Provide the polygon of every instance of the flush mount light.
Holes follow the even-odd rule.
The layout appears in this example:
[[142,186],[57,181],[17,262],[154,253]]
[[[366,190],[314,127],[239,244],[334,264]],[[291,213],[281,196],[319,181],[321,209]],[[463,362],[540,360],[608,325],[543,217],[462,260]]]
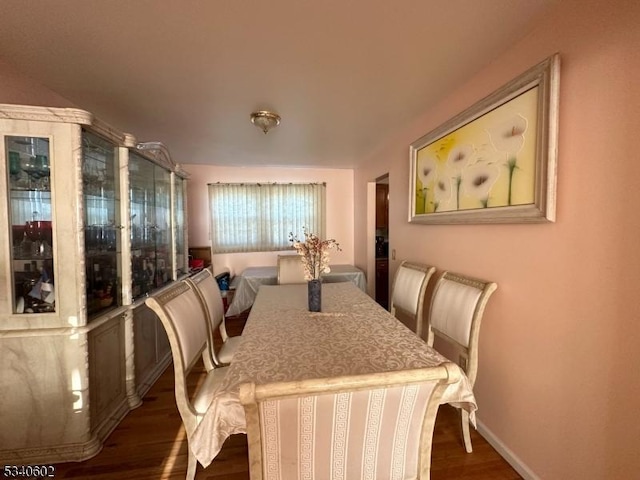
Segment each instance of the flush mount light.
[[276,127],[280,123],[281,117],[277,114],[272,112],[266,111],[256,111],[251,114],[251,122],[259,128],[266,134],[272,128]]

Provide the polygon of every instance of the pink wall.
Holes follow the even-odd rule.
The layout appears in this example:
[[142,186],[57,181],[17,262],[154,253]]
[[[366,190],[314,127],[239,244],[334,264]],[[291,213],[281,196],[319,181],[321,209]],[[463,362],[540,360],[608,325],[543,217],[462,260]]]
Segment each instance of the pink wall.
[[[340,244],[342,251],[331,251],[331,264],[353,264],[354,247],[353,242],[354,231],[353,210],[353,170],[347,169],[280,168],[274,167],[250,168],[209,166],[192,164],[183,166],[191,175],[188,181],[189,246],[209,246],[208,193],[207,184],[217,182],[323,182],[327,183],[326,198],[326,238],[335,238]],[[226,267],[233,273],[239,273],[248,266],[276,265],[276,259],[279,252],[260,252],[258,253],[242,253],[213,255],[212,261],[216,272]]]
[[[640,348],[640,304],[637,299],[640,282],[640,255],[637,247],[640,236],[640,164],[635,130],[640,127],[640,3],[630,0],[611,2],[565,0],[521,42],[505,48],[505,53],[432,108],[395,138],[391,138],[355,172],[355,258],[357,264],[366,264],[366,184],[387,171],[390,175],[390,247],[398,252],[393,268],[406,258],[496,281],[500,287],[489,302],[482,328],[479,374],[475,389],[479,406],[478,418],[485,434],[530,478],[571,479],[637,478],[640,467],[640,421],[635,413],[640,397]],[[561,75],[557,221],[553,224],[440,226],[407,224],[409,163],[408,145],[555,51],[562,56]]]
[[44,105],[52,107],[76,107],[73,103],[55,92],[25,76],[13,67],[3,62],[0,57],[0,103],[32,105]]

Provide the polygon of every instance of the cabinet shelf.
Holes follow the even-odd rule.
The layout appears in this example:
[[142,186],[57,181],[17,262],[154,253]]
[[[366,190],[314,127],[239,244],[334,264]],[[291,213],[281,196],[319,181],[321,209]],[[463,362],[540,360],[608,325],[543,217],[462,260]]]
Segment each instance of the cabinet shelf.
[[53,260],[53,255],[37,255],[39,256],[32,255],[14,254],[13,259],[15,261],[26,261],[31,262],[36,261]]
[[31,192],[36,193],[49,192],[50,194],[50,189],[39,188],[39,189],[27,187],[25,185],[24,187],[12,185],[10,189],[10,192]]

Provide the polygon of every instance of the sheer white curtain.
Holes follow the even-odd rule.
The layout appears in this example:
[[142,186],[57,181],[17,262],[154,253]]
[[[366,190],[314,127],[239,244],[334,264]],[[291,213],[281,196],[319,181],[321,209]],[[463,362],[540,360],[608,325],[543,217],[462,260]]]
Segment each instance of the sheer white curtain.
[[217,183],[209,184],[210,218],[212,249],[214,253],[248,252],[285,250],[292,246],[289,241],[290,232],[303,239],[303,228],[323,238],[325,227],[325,184],[231,184]]

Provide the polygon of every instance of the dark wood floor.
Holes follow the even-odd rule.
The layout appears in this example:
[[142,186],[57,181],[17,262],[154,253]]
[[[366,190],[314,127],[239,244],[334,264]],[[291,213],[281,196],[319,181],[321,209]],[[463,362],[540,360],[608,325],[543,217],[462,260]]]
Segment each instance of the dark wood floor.
[[[56,479],[105,480],[109,479],[154,480],[185,479],[187,460],[187,443],[179,414],[175,405],[172,365],[170,366],[143,399],[143,405],[130,413],[109,437],[100,453],[96,456],[83,462],[56,464]],[[435,429],[432,456],[432,480],[470,479],[477,480],[497,479],[504,480],[513,480],[521,478],[476,431],[472,431],[474,453],[466,454],[460,438],[457,412],[451,407],[445,405],[440,408]],[[226,441],[221,452],[207,469],[198,468],[196,479],[249,480],[246,435],[234,435]],[[243,327],[246,316],[240,316],[228,321],[229,334],[238,334]],[[190,381],[194,386],[204,370],[200,369],[191,376]]]

